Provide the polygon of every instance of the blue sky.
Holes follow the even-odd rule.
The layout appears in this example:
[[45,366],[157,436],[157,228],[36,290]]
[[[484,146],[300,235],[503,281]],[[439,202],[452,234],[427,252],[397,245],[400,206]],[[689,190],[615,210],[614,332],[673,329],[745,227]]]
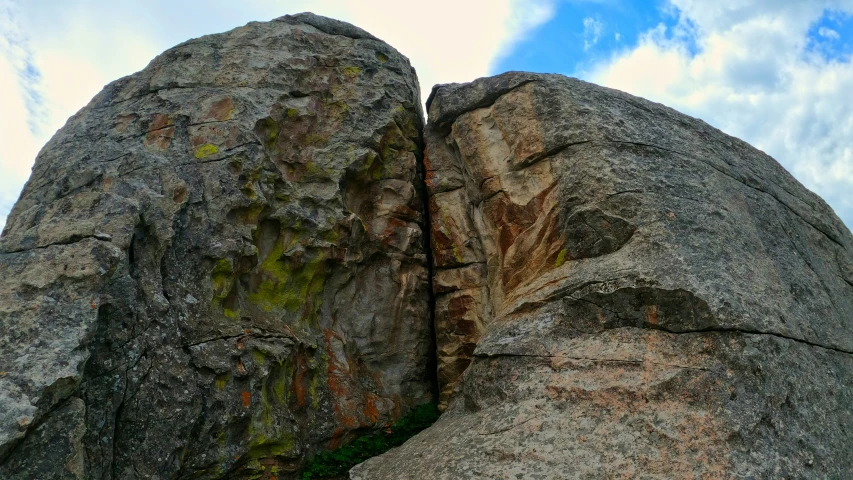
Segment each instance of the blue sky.
[[602,57],[636,44],[641,34],[656,26],[661,22],[672,24],[677,18],[665,12],[666,3],[646,0],[630,2],[564,2],[556,4],[551,18],[512,46],[493,67],[493,71],[522,70],[568,74],[576,76]]
[[667,104],[749,142],[776,158],[802,183],[825,198],[849,226],[853,221],[853,130],[853,0],[433,0],[428,3],[405,0],[149,0],[143,3],[108,0],[0,0],[0,171],[0,226],[16,199],[39,149],[62,124],[110,81],[140,69],[162,51],[189,38],[227,30],[254,20],[264,20],[308,10],[354,23],[386,41],[408,56],[418,71],[424,97],[435,83],[460,82],[513,69],[567,74]]

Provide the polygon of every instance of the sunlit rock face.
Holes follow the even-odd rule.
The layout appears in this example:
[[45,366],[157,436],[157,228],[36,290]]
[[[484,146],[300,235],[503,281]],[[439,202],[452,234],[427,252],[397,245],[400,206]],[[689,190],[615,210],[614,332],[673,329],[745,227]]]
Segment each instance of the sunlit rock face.
[[425,213],[418,172],[422,115],[416,76],[407,59],[382,41],[349,24],[302,13],[192,40],[164,52],[142,71],[111,83],[63,127],[39,154],[31,178],[9,218],[0,249],[0,479],[291,478],[312,452],[337,446],[361,430],[382,427],[433,396],[428,268],[423,235]]
[[830,209],[765,154],[696,120],[658,104],[567,77],[514,72],[469,83],[436,86],[429,100],[425,158],[432,240],[439,386],[446,411],[438,423],[401,447],[355,468],[353,479],[567,478],[845,478],[853,468],[853,236]]
[[436,424],[398,448],[352,470],[352,479],[762,478],[847,478],[853,462],[853,237],[828,206],[761,151],[664,106],[563,76],[515,72],[433,89],[424,128],[415,73],[404,56],[356,26],[304,13],[188,41],[158,56],[145,70],[110,84],[59,131],[38,156],[33,173],[0,238],[0,479],[296,479],[314,453],[338,447],[363,433],[384,431],[414,406],[438,399],[445,413]]

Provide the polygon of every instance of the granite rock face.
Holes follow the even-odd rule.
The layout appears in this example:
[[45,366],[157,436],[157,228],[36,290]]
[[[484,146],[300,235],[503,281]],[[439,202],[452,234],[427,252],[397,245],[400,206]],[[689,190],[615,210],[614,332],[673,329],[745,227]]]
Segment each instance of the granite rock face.
[[846,478],[853,464],[853,237],[828,206],[765,154],[698,121],[661,105],[567,77],[514,72],[469,83],[436,86],[428,101],[429,123],[423,128],[417,79],[407,59],[386,44],[352,25],[305,13],[189,41],[158,56],[144,71],[111,83],[44,147],[0,240],[0,479],[296,479],[307,458],[386,425],[437,394],[445,413],[436,424],[400,447],[353,469],[352,479],[569,478]]
[[807,190],[769,156],[697,120],[643,99],[566,77],[513,72],[468,83],[436,86],[428,102],[429,120],[424,133],[434,265],[435,317],[441,399],[448,409],[437,423],[399,448],[356,467],[353,479],[562,478],[845,478],[853,468],[853,236],[821,199]]
[[0,245],[0,479],[294,478],[306,456],[349,440],[358,431],[380,428],[432,397],[429,267],[423,244],[424,206],[418,174],[422,115],[416,76],[407,59],[383,42],[354,26],[307,13],[188,41],[158,56],[145,70],[111,83],[61,129],[39,154],[31,178],[9,218]]

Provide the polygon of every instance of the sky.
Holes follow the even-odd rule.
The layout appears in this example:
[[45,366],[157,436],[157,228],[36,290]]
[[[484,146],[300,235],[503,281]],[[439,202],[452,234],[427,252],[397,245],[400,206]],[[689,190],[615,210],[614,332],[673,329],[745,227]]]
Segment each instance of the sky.
[[433,0],[429,2],[400,0],[148,0],[144,2],[107,0],[0,0],[0,228],[28,177],[37,152],[61,126],[108,82],[141,69],[160,52],[188,39],[305,10],[348,21],[381,38],[410,58],[418,73],[424,100],[435,83],[463,82],[511,70],[560,73],[621,90],[673,107],[746,141],[774,157],[804,185],[824,198],[849,227],[853,222],[853,146],[853,0]]

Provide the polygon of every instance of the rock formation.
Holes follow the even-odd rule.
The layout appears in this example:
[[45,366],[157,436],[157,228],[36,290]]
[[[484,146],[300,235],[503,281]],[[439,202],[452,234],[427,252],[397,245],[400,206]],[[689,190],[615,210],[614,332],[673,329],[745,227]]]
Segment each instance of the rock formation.
[[446,411],[438,422],[402,446],[353,468],[352,479],[765,478],[845,478],[853,466],[853,236],[822,200],[803,187],[769,156],[694,119],[652,102],[566,77],[513,72],[464,84],[438,85],[428,99],[429,123],[423,128],[417,80],[406,58],[360,28],[308,13],[188,41],[160,55],[143,71],[110,84],[44,147],[0,242],[0,479],[296,479],[307,458],[392,423],[409,409],[437,398]]
[[402,447],[354,468],[353,479],[570,478],[845,478],[853,468],[853,237],[828,206],[763,153],[698,121],[652,102],[562,76],[510,73],[465,84],[436,86],[429,100],[425,158],[434,247],[438,368],[442,399],[451,406],[438,422]]
[[423,242],[424,205],[417,175],[422,117],[417,78],[407,59],[386,44],[352,25],[303,13],[189,41],[161,54],[143,71],[110,84],[66,124],[39,154],[30,180],[10,216],[0,248],[0,479],[287,478],[318,448],[334,448],[361,430],[381,427],[433,397],[428,267]]

